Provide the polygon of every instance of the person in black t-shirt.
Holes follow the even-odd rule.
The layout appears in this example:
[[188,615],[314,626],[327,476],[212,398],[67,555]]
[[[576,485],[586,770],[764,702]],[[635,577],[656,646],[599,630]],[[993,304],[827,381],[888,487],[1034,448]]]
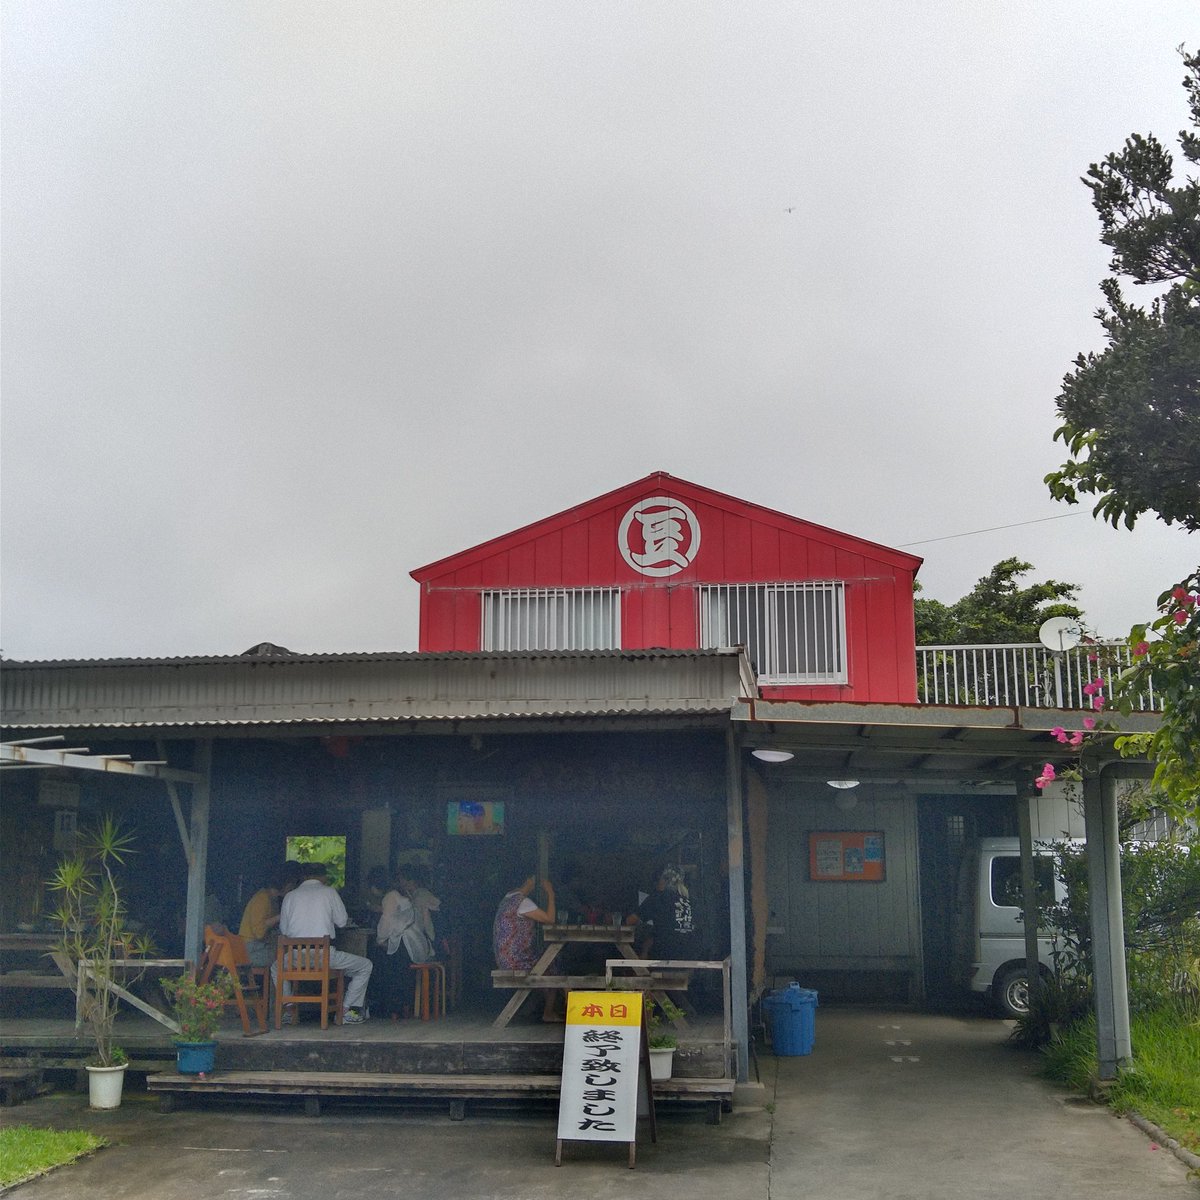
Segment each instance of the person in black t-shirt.
[[654,890],[641,905],[633,921],[644,923],[648,928],[641,953],[646,958],[677,960],[695,960],[701,940],[696,923],[696,916],[682,872],[677,866],[668,865],[661,873]]

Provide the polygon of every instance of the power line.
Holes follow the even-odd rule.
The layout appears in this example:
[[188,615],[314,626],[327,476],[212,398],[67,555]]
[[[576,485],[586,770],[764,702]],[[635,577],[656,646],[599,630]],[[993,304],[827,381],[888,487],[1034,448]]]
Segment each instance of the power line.
[[904,548],[970,536],[1051,521],[1086,515],[1084,510],[1020,522],[971,531],[900,544],[897,548]]

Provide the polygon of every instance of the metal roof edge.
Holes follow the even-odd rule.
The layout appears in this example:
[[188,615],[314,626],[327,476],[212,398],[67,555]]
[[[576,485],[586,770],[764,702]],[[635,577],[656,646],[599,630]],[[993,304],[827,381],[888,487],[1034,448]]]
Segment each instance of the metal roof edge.
[[534,661],[603,659],[608,660],[646,660],[662,658],[693,658],[734,657],[742,653],[739,647],[689,649],[659,648],[608,650],[550,651],[449,651],[431,652],[413,651],[296,653],[285,656],[220,655],[124,658],[17,660],[0,660],[0,670],[141,667],[176,667],[210,665],[284,666],[340,662]]
[[[950,729],[1008,729],[1047,733],[1056,727],[1070,728],[1081,725],[1082,711],[1018,706],[962,706],[903,703],[839,702],[739,698],[734,703],[731,715],[734,722],[863,725]],[[1154,732],[1161,720],[1157,713],[1105,714],[1112,723],[1114,733]]]

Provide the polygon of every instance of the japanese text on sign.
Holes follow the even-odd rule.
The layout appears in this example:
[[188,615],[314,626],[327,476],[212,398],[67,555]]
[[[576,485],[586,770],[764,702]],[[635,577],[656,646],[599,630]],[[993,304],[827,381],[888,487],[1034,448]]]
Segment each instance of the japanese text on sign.
[[642,1007],[641,992],[570,992],[568,998],[558,1129],[559,1139],[633,1142],[636,1137],[636,1118]]

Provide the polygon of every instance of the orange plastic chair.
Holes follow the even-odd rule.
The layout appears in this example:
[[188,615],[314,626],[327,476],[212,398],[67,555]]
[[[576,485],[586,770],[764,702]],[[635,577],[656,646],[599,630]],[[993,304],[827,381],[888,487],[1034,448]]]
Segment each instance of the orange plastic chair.
[[[342,1023],[344,995],[344,973],[330,965],[331,942],[328,936],[317,938],[279,938],[277,947],[275,1005],[275,1029],[281,1029],[283,1008],[287,1005],[314,1003],[320,1005],[321,1028],[326,1030],[331,1012],[337,1025]],[[316,984],[318,989],[315,993],[293,990],[289,995],[284,994],[284,983],[296,985]]]
[[200,983],[208,983],[219,967],[228,972],[233,984],[233,996],[223,1003],[237,1005],[245,1036],[251,1036],[247,998],[251,1002],[257,1021],[259,1033],[266,1033],[269,982],[267,968],[252,966],[243,938],[219,926],[207,925],[205,929],[205,953],[199,978]]

